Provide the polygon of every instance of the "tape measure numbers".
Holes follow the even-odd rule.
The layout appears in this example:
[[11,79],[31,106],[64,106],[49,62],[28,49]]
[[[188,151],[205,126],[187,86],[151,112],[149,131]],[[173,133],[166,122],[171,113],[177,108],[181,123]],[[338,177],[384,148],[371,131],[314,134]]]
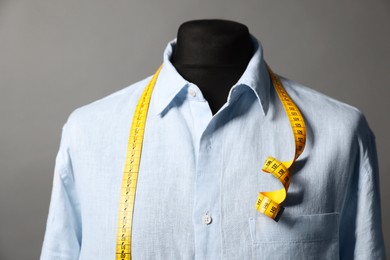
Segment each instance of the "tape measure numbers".
[[[137,181],[140,164],[144,132],[151,95],[158,76],[161,70],[163,65],[161,65],[156,72],[142,94],[137,104],[134,114],[129,137],[125,164],[120,194],[120,199],[116,243],[116,260],[131,260],[132,223]],[[294,134],[296,149],[294,159],[289,162],[279,162],[276,158],[268,157],[264,165],[263,170],[272,174],[280,180],[284,187],[283,189],[269,192],[260,192],[258,198],[256,205],[256,209],[277,221],[280,216],[284,208],[280,205],[285,199],[286,195],[291,179],[291,175],[289,169],[302,152],[304,147],[306,138],[304,121],[297,107],[288,95],[284,90],[278,78],[270,69],[267,65],[269,71],[276,90],[290,121]]]
[[140,163],[142,148],[145,125],[152,91],[154,87],[158,75],[162,67],[162,64],[154,75],[142,94],[139,100],[134,113],[130,132],[130,136],[128,140],[128,145],[125,165],[120,193],[120,199],[117,230],[116,245],[116,259],[127,260],[131,260],[131,244],[132,222],[133,215],[137,181]]

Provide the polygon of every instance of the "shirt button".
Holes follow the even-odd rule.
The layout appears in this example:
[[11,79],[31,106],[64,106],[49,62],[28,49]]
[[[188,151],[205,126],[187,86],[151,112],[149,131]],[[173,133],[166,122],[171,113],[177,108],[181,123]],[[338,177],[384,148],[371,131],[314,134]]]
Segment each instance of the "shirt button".
[[196,91],[192,89],[189,89],[189,92],[191,96],[195,97],[196,95]]
[[212,220],[211,216],[207,213],[206,213],[202,216],[202,220],[203,224],[207,225],[211,223],[212,221]]

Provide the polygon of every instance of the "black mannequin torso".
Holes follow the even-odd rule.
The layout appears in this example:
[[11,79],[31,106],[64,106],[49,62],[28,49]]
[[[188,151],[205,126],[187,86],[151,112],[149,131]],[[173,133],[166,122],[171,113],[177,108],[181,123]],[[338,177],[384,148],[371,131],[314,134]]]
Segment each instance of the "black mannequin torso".
[[172,62],[176,69],[182,77],[198,86],[209,104],[214,115],[223,105],[226,102],[229,90],[238,80],[245,70],[253,54],[253,45],[249,35],[249,29],[244,25],[236,22],[224,20],[216,20],[196,20],[183,23],[179,28],[177,38],[177,45],[173,51]]

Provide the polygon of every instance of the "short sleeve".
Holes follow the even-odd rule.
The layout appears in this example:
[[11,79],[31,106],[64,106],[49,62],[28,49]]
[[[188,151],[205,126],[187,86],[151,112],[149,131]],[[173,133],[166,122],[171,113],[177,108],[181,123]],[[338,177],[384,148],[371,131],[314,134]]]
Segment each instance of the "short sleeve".
[[40,258],[42,260],[54,260],[52,259],[70,260],[78,259],[81,242],[81,227],[80,208],[74,184],[72,165],[70,153],[70,144],[69,127],[68,122],[63,125],[60,146],[56,157],[51,196],[49,210],[46,224],[46,228]]
[[382,232],[381,215],[381,203],[379,181],[378,161],[375,140],[375,136],[369,128],[364,118],[358,138],[358,149],[356,161],[351,178],[347,196],[342,210],[340,226],[340,259],[386,259],[384,241]]

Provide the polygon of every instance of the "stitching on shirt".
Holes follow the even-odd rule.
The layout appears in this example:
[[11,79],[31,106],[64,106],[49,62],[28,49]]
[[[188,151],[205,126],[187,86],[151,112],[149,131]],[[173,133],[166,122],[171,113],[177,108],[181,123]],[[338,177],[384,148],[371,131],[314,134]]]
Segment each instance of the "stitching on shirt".
[[338,237],[335,237],[331,238],[318,239],[300,240],[278,240],[260,241],[253,241],[252,245],[267,244],[276,244],[274,243],[280,244],[278,243],[282,244],[286,243],[287,244],[294,244],[311,243],[315,243],[329,241],[338,241],[339,239]]
[[315,216],[332,215],[336,215],[341,213],[338,211],[334,211],[336,212],[328,212],[324,213],[310,214],[295,215],[289,214],[284,214],[283,216],[287,218],[290,217],[295,217],[296,219],[296,217]]
[[[363,171],[366,178],[370,181],[372,181],[373,177],[373,171],[374,171],[370,165],[368,156],[363,157],[362,166],[360,167],[360,171],[365,170]],[[365,137],[367,143],[366,148],[368,152],[366,153],[370,154],[373,150],[375,140],[373,139],[375,138],[372,133],[368,132]],[[375,156],[377,156],[376,154]]]
[[223,224],[222,226],[224,216],[223,215],[223,198],[222,200],[223,193],[222,195],[223,182],[224,172],[225,172],[223,167],[224,163],[225,145],[225,133],[226,128],[222,128],[222,139],[221,150],[222,150],[220,154],[221,158],[221,162],[220,167],[221,171],[220,182],[220,194],[219,198],[220,208],[220,223],[221,237],[220,235],[221,242],[220,240],[221,250],[220,255],[223,256],[224,256],[224,251],[223,249],[225,248],[223,242],[224,242],[224,238],[223,233],[224,235]]

